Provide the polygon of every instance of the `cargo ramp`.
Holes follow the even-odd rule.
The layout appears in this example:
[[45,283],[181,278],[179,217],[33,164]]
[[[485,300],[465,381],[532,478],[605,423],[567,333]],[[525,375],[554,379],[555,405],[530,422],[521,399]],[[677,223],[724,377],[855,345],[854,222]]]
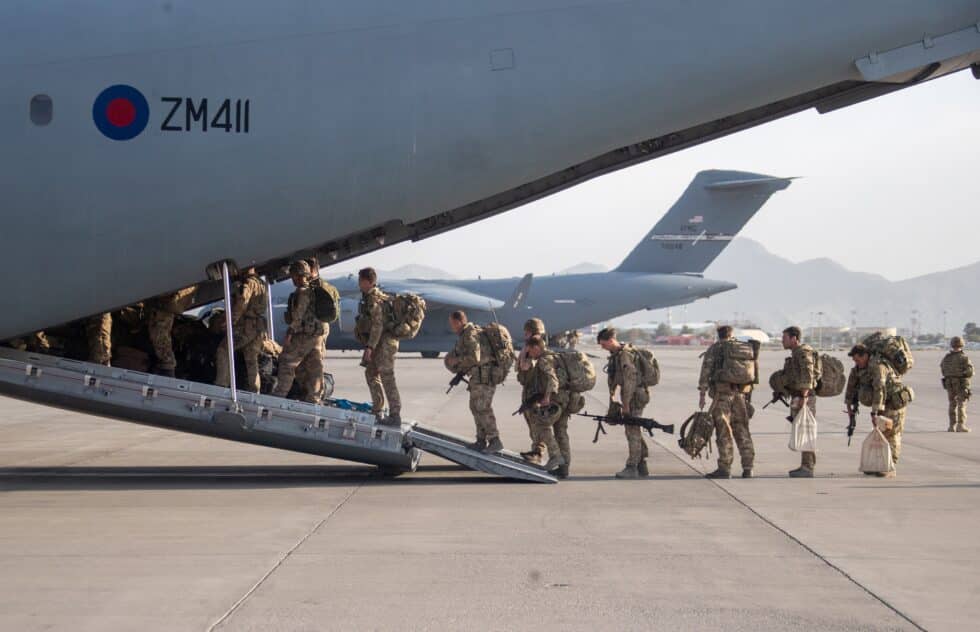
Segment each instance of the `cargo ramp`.
[[374,465],[389,473],[415,471],[423,450],[474,470],[521,481],[555,483],[555,477],[509,452],[488,455],[466,447],[467,440],[406,421],[400,427],[380,425],[373,414],[331,405],[317,405],[265,395],[239,391],[235,402],[230,389],[151,374],[0,347],[0,394],[43,404],[156,427]]

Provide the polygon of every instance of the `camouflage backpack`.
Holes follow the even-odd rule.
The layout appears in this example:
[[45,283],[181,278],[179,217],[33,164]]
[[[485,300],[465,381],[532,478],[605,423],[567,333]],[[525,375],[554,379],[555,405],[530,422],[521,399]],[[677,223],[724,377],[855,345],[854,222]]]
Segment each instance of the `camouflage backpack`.
[[814,393],[819,397],[837,397],[844,391],[847,379],[843,363],[838,359],[828,354],[821,354],[814,352],[817,377],[817,383]]
[[499,323],[490,323],[482,328],[480,337],[486,344],[490,351],[493,358],[491,365],[491,377],[493,384],[499,385],[504,382],[515,360],[516,356],[511,336],[507,328]]
[[596,372],[594,366],[585,353],[574,350],[551,351],[558,358],[557,369],[561,389],[576,393],[583,393],[593,389],[596,382]]
[[424,299],[414,294],[406,293],[389,295],[383,305],[384,329],[396,339],[401,340],[414,338],[418,334],[425,316],[426,305]]
[[774,395],[789,395],[786,385],[786,380],[784,371],[780,368],[772,373],[769,378],[769,384]]
[[884,359],[900,376],[904,376],[914,365],[914,360],[909,346],[906,340],[900,336],[886,336],[879,331],[865,338],[862,342],[869,350],[872,355]]
[[758,383],[758,375],[757,364],[760,346],[757,341],[744,342],[732,339],[721,342],[718,351],[713,376],[714,382],[741,385],[754,384]]
[[314,296],[314,314],[319,321],[326,323],[330,323],[334,322],[338,319],[340,312],[340,295],[337,289],[331,284],[321,279],[314,279],[312,284]]
[[644,348],[634,348],[636,355],[637,368],[638,368],[642,385],[648,387],[653,387],[658,385],[661,377],[659,363],[651,350]]
[[680,448],[692,458],[700,458],[702,452],[707,449],[706,458],[710,457],[711,452],[710,441],[714,428],[714,423],[709,413],[702,411],[697,411],[685,420],[680,429],[680,437],[678,441]]

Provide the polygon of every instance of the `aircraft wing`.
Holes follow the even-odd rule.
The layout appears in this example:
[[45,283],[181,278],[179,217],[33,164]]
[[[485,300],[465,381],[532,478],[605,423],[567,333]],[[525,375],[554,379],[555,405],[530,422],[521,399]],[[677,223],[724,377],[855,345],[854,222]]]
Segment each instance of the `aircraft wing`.
[[495,310],[504,307],[505,302],[495,298],[475,293],[465,289],[443,284],[420,281],[401,281],[396,283],[388,283],[382,284],[382,289],[413,293],[419,295],[429,304],[437,304],[452,308],[458,308],[466,310]]

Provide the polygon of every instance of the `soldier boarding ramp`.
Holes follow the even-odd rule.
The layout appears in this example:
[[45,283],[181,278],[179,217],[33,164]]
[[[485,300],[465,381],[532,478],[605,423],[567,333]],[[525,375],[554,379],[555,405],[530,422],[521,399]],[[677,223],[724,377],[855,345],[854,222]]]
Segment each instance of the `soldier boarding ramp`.
[[488,455],[467,448],[465,440],[407,422],[398,427],[379,425],[373,414],[331,405],[317,405],[258,394],[238,391],[236,402],[227,388],[0,347],[0,394],[66,409],[173,430],[374,465],[388,472],[415,471],[424,450],[472,469],[521,481],[556,483],[555,477],[509,453]]

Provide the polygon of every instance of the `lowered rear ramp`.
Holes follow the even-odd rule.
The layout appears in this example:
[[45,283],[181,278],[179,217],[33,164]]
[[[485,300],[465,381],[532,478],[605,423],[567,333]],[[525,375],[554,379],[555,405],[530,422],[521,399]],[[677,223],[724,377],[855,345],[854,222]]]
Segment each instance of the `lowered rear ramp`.
[[556,483],[555,477],[511,454],[487,455],[465,448],[465,440],[405,422],[400,428],[379,425],[371,414],[324,405],[316,405],[240,391],[237,405],[232,399],[230,389],[39,354],[0,348],[0,394],[57,407],[174,430],[374,465],[389,471],[415,471],[424,450],[469,468],[517,480]]

